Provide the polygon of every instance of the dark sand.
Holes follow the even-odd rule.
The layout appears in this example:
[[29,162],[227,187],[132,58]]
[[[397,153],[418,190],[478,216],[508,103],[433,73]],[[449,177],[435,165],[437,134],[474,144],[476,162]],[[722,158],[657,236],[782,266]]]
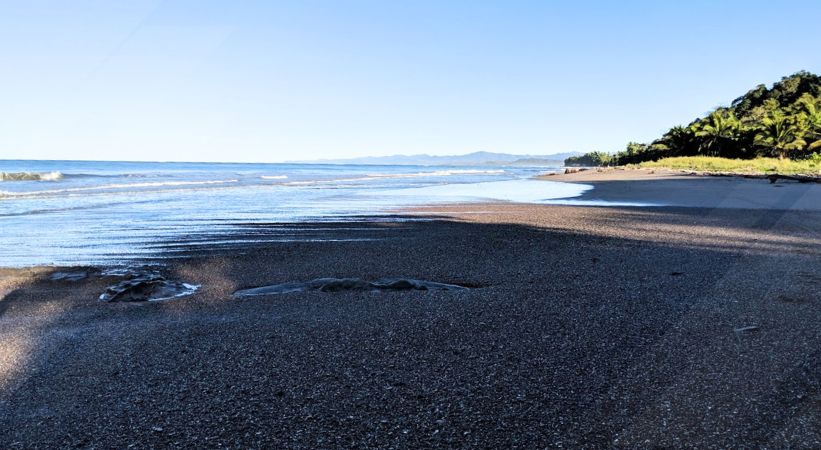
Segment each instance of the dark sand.
[[[747,209],[710,200],[726,189],[726,179],[689,180],[705,192],[702,207],[618,208],[492,204],[421,208],[412,213],[435,218],[431,221],[321,225],[327,237],[377,239],[372,241],[266,243],[229,250],[186,252],[169,274],[204,286],[196,295],[163,303],[101,304],[96,297],[117,279],[97,278],[78,282],[48,281],[49,269],[3,270],[0,279],[0,448],[240,447],[245,448],[408,448],[431,447],[494,448],[614,448],[692,447],[707,448],[821,448],[821,216],[819,191],[795,183],[776,188],[761,180],[734,180],[735,197],[771,190],[773,204]],[[401,276],[475,287],[467,292],[311,292],[231,300],[234,289],[324,277],[379,278]],[[591,196],[615,198],[648,183],[677,183],[682,180],[599,181]],[[275,235],[281,227],[249,227],[249,235],[266,229]],[[670,191],[666,199],[692,194]]]

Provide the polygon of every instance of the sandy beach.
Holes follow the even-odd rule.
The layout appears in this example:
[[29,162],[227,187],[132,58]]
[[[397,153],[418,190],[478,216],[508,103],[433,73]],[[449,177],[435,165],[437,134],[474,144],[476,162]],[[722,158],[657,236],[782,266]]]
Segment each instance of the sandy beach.
[[678,206],[706,208],[760,209],[821,211],[821,203],[818,196],[820,191],[818,183],[799,183],[792,181],[780,181],[771,184],[765,179],[734,176],[713,176],[697,175],[681,171],[662,169],[594,169],[566,174],[556,174],[539,177],[544,180],[591,184],[597,188],[582,195],[579,200],[615,202],[632,202],[663,206]]
[[[821,185],[736,178],[700,177],[650,171],[586,172],[547,178],[595,186],[577,200],[644,203],[662,206],[630,207],[491,203],[421,207],[399,213],[404,221],[364,218],[354,222],[289,225],[295,229],[313,228],[330,240],[254,243],[228,250],[203,246],[183,250],[164,271],[168,277],[202,286],[194,295],[164,302],[102,303],[97,297],[118,279],[94,274],[80,281],[51,281],[52,267],[0,270],[0,448],[149,448],[172,447],[305,448],[678,448],[820,448],[821,438]],[[466,291],[306,292],[236,299],[230,295],[237,289],[324,277],[407,277],[469,287]],[[248,233],[282,230],[283,224],[248,226]]]

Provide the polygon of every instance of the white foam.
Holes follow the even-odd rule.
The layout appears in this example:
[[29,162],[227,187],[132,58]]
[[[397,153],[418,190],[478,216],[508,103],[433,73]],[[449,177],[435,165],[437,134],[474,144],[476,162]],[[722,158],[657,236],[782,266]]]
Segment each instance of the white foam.
[[592,185],[525,179],[521,180],[494,181],[477,183],[451,184],[399,189],[390,189],[368,194],[386,196],[394,198],[405,197],[424,199],[423,203],[427,202],[482,201],[487,200],[532,203],[545,203],[551,200],[578,197],[588,190],[593,189]]
[[368,178],[408,178],[431,177],[438,177],[458,175],[487,175],[502,174],[506,171],[501,169],[493,170],[456,169],[451,169],[447,170],[441,170],[425,172],[420,172],[404,174],[384,174],[380,173],[372,174],[368,174]]
[[58,171],[53,171],[51,172],[0,172],[0,181],[58,181],[63,178],[63,174]]
[[172,181],[156,182],[134,183],[119,183],[85,187],[21,192],[16,192],[0,191],[0,198],[22,198],[52,196],[62,194],[67,194],[79,192],[86,192],[138,188],[163,187],[195,186],[214,185],[236,183],[240,180],[233,179],[231,180],[189,181]]

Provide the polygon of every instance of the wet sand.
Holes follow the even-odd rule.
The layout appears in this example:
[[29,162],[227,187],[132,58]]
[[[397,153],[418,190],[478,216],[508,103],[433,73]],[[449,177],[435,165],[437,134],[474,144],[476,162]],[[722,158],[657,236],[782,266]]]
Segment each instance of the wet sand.
[[[100,303],[96,298],[117,279],[100,276],[74,282],[48,280],[51,268],[0,271],[0,448],[192,447],[385,448],[454,447],[508,448],[579,447],[819,448],[821,444],[821,197],[815,185],[690,177],[649,179],[658,174],[635,174],[628,180],[549,178],[594,184],[588,199],[679,202],[680,206],[646,208],[484,204],[425,207],[402,213],[416,220],[392,222],[370,220],[320,225],[325,236],[339,241],[272,242],[213,249],[182,249],[166,275],[203,286],[195,295],[163,303]],[[468,291],[311,292],[233,299],[236,289],[323,277],[405,277],[469,286]],[[282,225],[248,226],[248,236],[283,231]]]

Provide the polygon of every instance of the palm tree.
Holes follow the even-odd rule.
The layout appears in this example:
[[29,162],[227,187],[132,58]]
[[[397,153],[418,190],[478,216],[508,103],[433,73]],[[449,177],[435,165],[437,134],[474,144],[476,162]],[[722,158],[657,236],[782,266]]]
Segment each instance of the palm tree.
[[821,118],[821,99],[818,99],[806,93],[797,101],[803,111],[808,129],[808,137],[816,141],[810,145],[811,149],[821,146]]
[[710,114],[707,119],[696,124],[694,130],[697,137],[703,138],[699,148],[701,152],[711,156],[718,156],[721,150],[721,144],[728,144],[737,139],[741,127],[741,123],[732,111],[725,109],[719,109]]
[[784,159],[790,151],[799,150],[803,149],[807,144],[803,138],[806,131],[806,127],[805,122],[800,120],[797,116],[787,116],[777,110],[772,112],[769,116],[763,119],[755,139],[756,143],[774,149],[780,159]]
[[664,141],[673,152],[680,155],[685,153],[692,146],[694,134],[690,128],[679,126],[675,126],[668,131],[668,132],[664,137]]

